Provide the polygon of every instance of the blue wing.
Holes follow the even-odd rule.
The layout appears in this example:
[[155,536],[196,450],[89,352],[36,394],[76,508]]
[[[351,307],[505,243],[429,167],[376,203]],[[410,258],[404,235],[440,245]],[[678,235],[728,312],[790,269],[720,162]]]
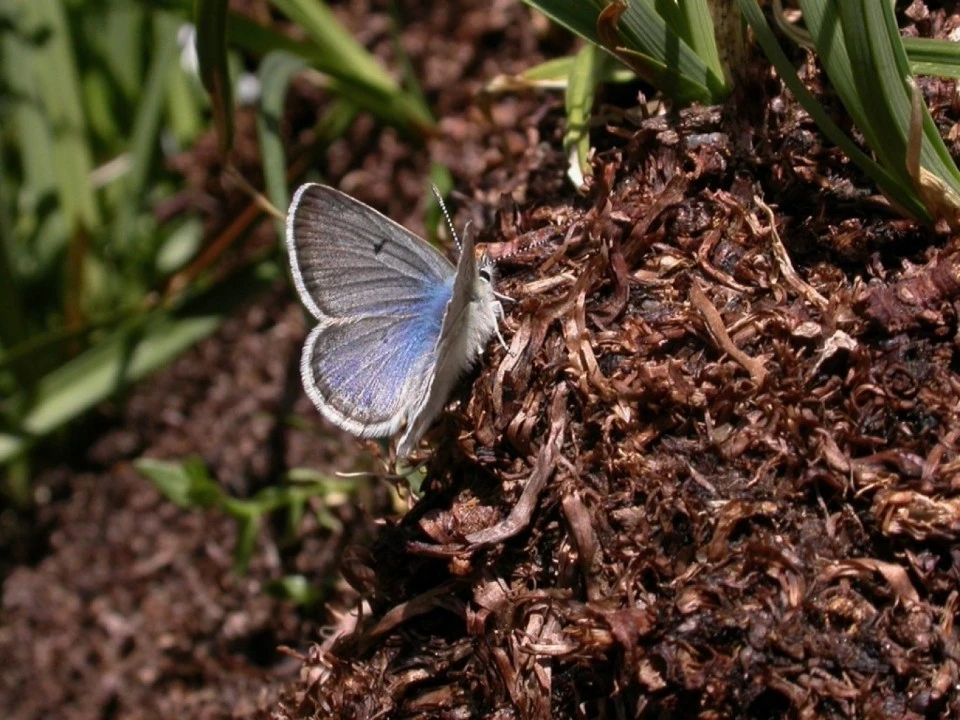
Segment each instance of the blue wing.
[[432,287],[410,314],[372,315],[335,323],[320,323],[306,340],[301,361],[301,373],[305,388],[316,406],[335,424],[359,436],[383,436],[395,433],[407,418],[411,407],[426,394],[436,362],[437,345],[445,309],[452,294],[452,281]]
[[306,341],[301,360],[301,374],[306,391],[320,411],[334,423],[360,436],[381,436],[395,433],[426,394],[437,362],[437,349],[445,313],[452,295],[456,270],[440,253],[419,238],[371,208],[334,189],[319,185],[304,185],[296,193],[288,216],[287,239],[292,272],[301,300],[319,322]]

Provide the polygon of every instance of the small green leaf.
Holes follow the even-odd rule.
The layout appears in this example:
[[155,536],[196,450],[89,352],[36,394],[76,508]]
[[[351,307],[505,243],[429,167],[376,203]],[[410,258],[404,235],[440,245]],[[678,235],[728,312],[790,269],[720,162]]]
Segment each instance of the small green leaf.
[[221,490],[211,477],[205,465],[197,458],[190,458],[181,462],[174,462],[142,457],[134,462],[136,469],[154,484],[157,488],[168,500],[181,507],[191,509],[206,509],[217,505],[223,497]]
[[155,270],[159,276],[166,277],[183,268],[197,253],[203,243],[203,226],[200,218],[190,217],[177,227],[161,242],[156,255]]
[[239,575],[243,575],[247,572],[260,530],[260,522],[261,516],[257,514],[248,514],[238,518],[237,526],[238,530],[234,558],[234,572]]
[[320,593],[313,587],[304,575],[288,575],[281,579],[269,581],[265,586],[266,592],[276,598],[292,602],[296,605],[304,607],[310,607],[317,604],[321,597]]

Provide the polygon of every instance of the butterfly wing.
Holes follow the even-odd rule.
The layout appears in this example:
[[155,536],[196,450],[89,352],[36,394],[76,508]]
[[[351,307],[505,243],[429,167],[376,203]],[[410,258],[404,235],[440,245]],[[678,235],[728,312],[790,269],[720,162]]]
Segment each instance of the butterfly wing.
[[372,208],[335,189],[317,184],[305,184],[298,189],[291,204],[287,222],[287,244],[294,281],[303,304],[317,320],[408,312],[421,305],[425,294],[433,285],[447,282],[456,273],[453,265],[428,243]]
[[445,311],[453,291],[456,268],[427,243],[373,209],[329,187],[309,183],[298,190],[292,202],[287,225],[287,241],[295,284],[306,308],[320,321],[305,343],[301,363],[301,373],[305,389],[319,410],[335,424],[359,436],[385,436],[397,431],[426,393],[433,372]]

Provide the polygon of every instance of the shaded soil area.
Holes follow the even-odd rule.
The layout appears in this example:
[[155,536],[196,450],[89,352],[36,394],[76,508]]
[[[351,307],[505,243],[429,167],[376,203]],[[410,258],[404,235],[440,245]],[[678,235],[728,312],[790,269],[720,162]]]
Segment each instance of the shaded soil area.
[[[647,115],[629,113],[639,87],[607,89],[595,133],[594,180],[582,197],[564,179],[562,99],[545,95],[494,99],[489,119],[471,101],[485,81],[568,49],[565,41],[512,2],[423,9],[406,4],[403,43],[442,126],[427,155],[364,119],[318,159],[327,179],[419,232],[429,162],[444,163],[456,177],[457,225],[471,218],[500,264],[500,290],[513,298],[502,326],[508,349],[493,344],[434,432],[421,501],[401,515],[386,481],[366,480],[327,508],[333,523],[312,512],[293,539],[278,524],[264,527],[247,577],[231,573],[236,528],[220,514],[182,511],[165,501],[129,464],[133,458],[199,455],[229,492],[246,497],[294,467],[379,469],[375,444],[360,445],[320,423],[301,391],[295,365],[306,326],[285,285],[229,321],[220,332],[135,392],[74,468],[51,469],[38,480],[37,532],[10,545],[0,628],[0,703],[8,717],[539,718],[944,718],[960,716],[957,629],[960,516],[960,442],[957,308],[960,273],[954,239],[922,230],[886,208],[754,57],[758,73],[726,107]],[[390,53],[388,15],[355,1],[344,18],[385,59]],[[268,582],[298,572],[322,590],[322,604],[308,611],[268,595]],[[322,93],[301,83],[290,103],[291,144],[305,144]],[[958,137],[953,84],[926,81],[924,93],[950,143]],[[908,32],[945,37],[960,20],[913,2]],[[206,187],[202,147],[193,157],[193,184]]]

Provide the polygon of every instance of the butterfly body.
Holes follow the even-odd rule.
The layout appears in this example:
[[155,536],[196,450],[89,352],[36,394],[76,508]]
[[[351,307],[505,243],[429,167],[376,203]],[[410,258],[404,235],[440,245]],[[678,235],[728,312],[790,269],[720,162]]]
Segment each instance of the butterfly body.
[[304,344],[300,370],[305,390],[322,414],[337,425],[360,437],[388,437],[405,428],[398,445],[398,455],[408,455],[442,409],[458,379],[477,359],[492,335],[497,333],[501,309],[494,293],[491,266],[476,261],[472,236],[466,236],[457,267],[426,242],[368,206],[330,187],[308,183],[297,190],[287,220],[287,241],[292,273],[301,301],[318,322]]

